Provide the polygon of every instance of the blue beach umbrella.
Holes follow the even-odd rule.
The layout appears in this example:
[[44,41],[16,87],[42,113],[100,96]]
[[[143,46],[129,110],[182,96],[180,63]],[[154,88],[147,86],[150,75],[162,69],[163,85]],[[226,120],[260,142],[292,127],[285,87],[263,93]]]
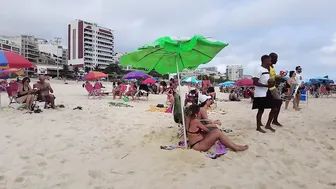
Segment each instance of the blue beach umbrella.
[[225,81],[227,82],[220,83],[219,86],[225,87],[229,86],[233,86],[235,82],[231,81]]

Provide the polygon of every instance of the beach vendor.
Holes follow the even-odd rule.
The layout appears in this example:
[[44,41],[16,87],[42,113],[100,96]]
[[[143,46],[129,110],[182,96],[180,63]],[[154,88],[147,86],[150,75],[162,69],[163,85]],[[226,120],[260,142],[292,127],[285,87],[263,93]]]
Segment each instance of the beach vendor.
[[254,97],[253,102],[252,109],[258,109],[258,111],[256,117],[257,124],[257,128],[256,130],[262,133],[267,133],[260,127],[263,126],[263,125],[261,121],[265,109],[271,109],[265,129],[270,129],[273,133],[276,130],[271,127],[271,123],[275,124],[275,117],[278,113],[279,103],[282,103],[282,101],[274,99],[271,94],[269,90],[269,88],[273,88],[273,85],[269,85],[268,81],[270,78],[269,68],[271,64],[271,60],[270,56],[264,54],[261,58],[261,62],[262,62],[261,66],[257,68],[253,78],[253,83],[255,87]]
[[[273,90],[277,90],[276,87],[279,83],[278,79],[281,79],[281,77],[276,74],[275,65],[277,64],[278,60],[278,55],[275,53],[273,52],[269,54],[269,56],[271,59],[271,64],[269,68],[270,75],[270,79],[274,80],[275,82],[275,86],[269,89],[272,95],[272,89]],[[274,99],[278,102],[276,104],[278,105],[277,109],[277,113],[276,111],[273,121],[273,125],[281,126],[283,125],[279,123],[278,118],[281,108],[282,104],[282,100],[278,99],[280,98],[276,98]],[[273,91],[274,92],[276,91]]]

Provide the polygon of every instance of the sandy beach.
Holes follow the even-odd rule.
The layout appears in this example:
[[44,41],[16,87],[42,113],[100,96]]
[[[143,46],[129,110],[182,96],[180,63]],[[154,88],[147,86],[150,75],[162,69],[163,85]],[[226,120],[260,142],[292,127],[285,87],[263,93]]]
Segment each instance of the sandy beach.
[[[159,112],[147,112],[151,105],[164,104],[166,100],[166,95],[151,95],[149,101],[143,100],[127,103],[134,107],[110,107],[108,103],[112,101],[112,95],[102,99],[87,99],[87,93],[80,82],[71,81],[66,85],[59,81],[51,81],[57,98],[55,103],[65,105],[65,108],[53,110],[48,109],[39,114],[26,114],[22,111],[6,108],[0,110],[0,189],[84,189],[88,188],[97,189],[187,189],[191,188],[210,189],[336,189],[336,98],[309,99],[309,104],[302,103],[300,112],[282,109],[280,118],[283,128],[275,127],[276,132],[263,134],[255,131],[255,111],[251,111],[251,104],[249,100],[238,102],[219,102],[217,108],[210,113],[211,118],[221,120],[224,128],[234,130],[229,135],[236,143],[247,144],[251,147],[247,152],[235,153],[230,151],[225,155],[215,160],[207,158],[201,153],[191,150],[176,149],[169,151],[159,149],[160,145],[176,145],[178,141],[176,134],[178,130],[171,114]],[[2,93],[2,107],[7,106],[8,102],[7,94]],[[227,99],[227,94],[216,92],[220,99]],[[268,114],[267,110],[262,118],[265,124]],[[111,84],[105,83],[107,90],[111,90]],[[82,106],[83,110],[72,110],[77,106]]]

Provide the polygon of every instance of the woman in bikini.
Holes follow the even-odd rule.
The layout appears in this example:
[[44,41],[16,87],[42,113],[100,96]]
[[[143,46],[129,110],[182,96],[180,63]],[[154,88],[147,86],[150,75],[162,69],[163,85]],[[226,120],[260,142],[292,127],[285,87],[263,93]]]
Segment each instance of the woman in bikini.
[[28,77],[24,77],[26,78],[23,78],[22,83],[23,84],[19,85],[19,89],[18,94],[16,100],[17,102],[24,103],[26,104],[25,108],[28,110],[32,110],[33,108],[33,103],[35,99],[36,93],[36,91],[32,89],[30,85],[29,86],[30,80]]
[[189,115],[190,119],[187,132],[188,132],[188,136],[189,140],[190,148],[195,150],[198,151],[206,151],[210,149],[217,141],[219,141],[225,146],[228,148],[232,149],[234,151],[244,151],[248,149],[248,145],[238,145],[234,143],[222,132],[218,129],[210,130],[200,122],[200,107],[197,105],[192,105],[188,107],[189,111]]

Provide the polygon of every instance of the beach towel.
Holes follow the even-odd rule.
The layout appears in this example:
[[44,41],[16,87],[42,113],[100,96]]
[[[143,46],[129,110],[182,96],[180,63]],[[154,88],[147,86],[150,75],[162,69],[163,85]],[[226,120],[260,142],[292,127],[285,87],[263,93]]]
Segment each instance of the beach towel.
[[132,106],[124,103],[118,102],[109,102],[109,104],[108,102],[109,106],[124,107],[134,107]]
[[165,107],[160,107],[162,108],[158,107],[154,106],[155,105],[150,105],[150,108],[147,110],[145,111],[152,112],[166,112],[167,108]]

